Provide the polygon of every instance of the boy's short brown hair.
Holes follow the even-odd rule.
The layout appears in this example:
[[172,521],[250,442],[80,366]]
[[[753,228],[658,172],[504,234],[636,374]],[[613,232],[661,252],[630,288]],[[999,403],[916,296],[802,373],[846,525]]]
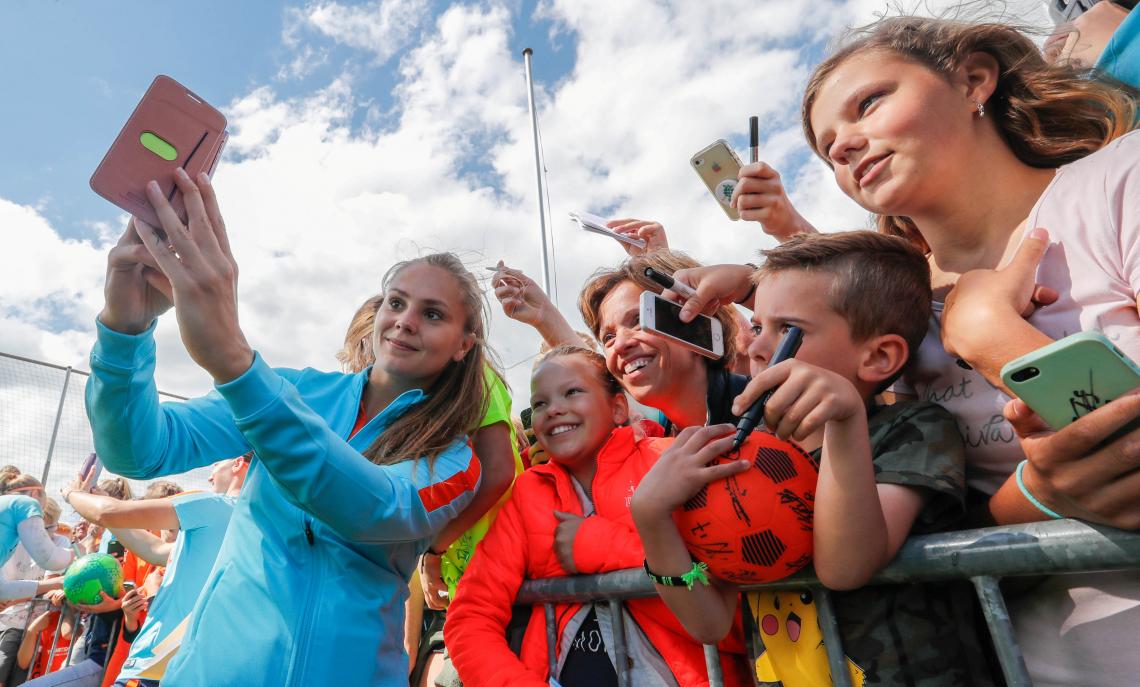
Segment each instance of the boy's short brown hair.
[[[684,253],[667,250],[660,250],[630,258],[615,268],[604,268],[597,271],[590,277],[579,295],[578,306],[585,323],[596,340],[600,334],[600,307],[605,298],[623,282],[630,281],[644,290],[659,294],[663,291],[663,287],[645,275],[645,267],[651,267],[659,272],[670,275],[681,269],[699,267],[700,263]],[[714,316],[722,325],[725,350],[724,355],[715,361],[709,361],[716,365],[723,365],[734,360],[736,355],[736,334],[738,327],[732,305],[727,305],[718,309]]]
[[799,234],[778,247],[762,251],[765,261],[753,274],[753,282],[758,285],[767,277],[775,273],[793,270],[834,275],[828,301],[833,310],[848,322],[853,340],[862,341],[878,335],[897,334],[907,341],[909,356],[913,356],[925,336],[932,313],[932,291],[929,265],[921,252],[904,239],[868,231],[848,231],[828,234]]

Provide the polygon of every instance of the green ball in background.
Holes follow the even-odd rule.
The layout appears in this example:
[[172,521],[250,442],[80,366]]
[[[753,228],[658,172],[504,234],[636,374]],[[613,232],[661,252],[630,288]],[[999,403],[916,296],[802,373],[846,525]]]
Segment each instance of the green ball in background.
[[68,601],[74,604],[94,605],[102,601],[101,590],[114,598],[120,598],[124,591],[123,581],[124,577],[121,565],[113,556],[103,553],[91,553],[73,561],[66,570],[63,579],[63,590]]

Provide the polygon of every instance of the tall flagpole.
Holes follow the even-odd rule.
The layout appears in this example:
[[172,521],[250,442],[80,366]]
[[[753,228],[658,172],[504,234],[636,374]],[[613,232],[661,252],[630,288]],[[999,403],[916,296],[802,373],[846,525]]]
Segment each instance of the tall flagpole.
[[533,85],[531,63],[533,50],[529,47],[524,49],[523,53],[528,100],[528,107],[531,119],[536,165],[538,206],[541,234],[541,242],[543,273],[543,288],[547,295],[552,301],[556,302],[556,295],[552,291],[552,284],[551,277],[544,201],[542,160]]

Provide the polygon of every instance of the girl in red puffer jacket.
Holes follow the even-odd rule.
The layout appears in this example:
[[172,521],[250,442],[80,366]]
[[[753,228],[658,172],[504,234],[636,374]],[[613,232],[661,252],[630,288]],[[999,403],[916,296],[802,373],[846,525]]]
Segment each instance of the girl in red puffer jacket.
[[[507,646],[505,635],[513,601],[523,580],[596,573],[641,566],[644,554],[629,511],[631,494],[670,440],[647,438],[640,426],[627,426],[629,411],[624,393],[607,371],[602,356],[582,348],[559,347],[546,354],[535,368],[531,382],[534,431],[551,460],[524,472],[515,482],[513,493],[479,547],[449,609],[444,638],[462,682],[469,685],[559,685],[566,687],[617,685],[613,646],[613,624],[606,604],[556,604],[556,674],[549,675],[544,614],[540,606],[533,609],[518,657]],[[678,686],[709,684],[702,646],[690,638],[659,598],[628,600],[622,618],[628,650],[631,681],[634,686]],[[751,685],[738,628],[721,645],[721,663],[727,685]]]

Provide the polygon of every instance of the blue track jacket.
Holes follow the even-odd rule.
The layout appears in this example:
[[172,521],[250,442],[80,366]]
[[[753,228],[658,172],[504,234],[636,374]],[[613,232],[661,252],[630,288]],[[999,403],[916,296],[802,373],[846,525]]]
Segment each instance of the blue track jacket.
[[403,606],[415,562],[434,536],[470,502],[480,476],[480,467],[462,436],[429,467],[424,459],[380,467],[360,455],[383,429],[426,395],[418,389],[404,393],[349,440],[368,375],[270,368],[257,354],[249,371],[204,397],[160,405],[154,379],[155,351],[153,328],[137,336],[123,335],[98,324],[98,338],[91,357],[92,374],[86,389],[87,409],[98,453],[110,471],[133,478],[148,479],[181,472],[253,450],[257,453],[214,567],[193,610],[183,644],[162,681],[168,687],[211,685],[407,685],[407,659],[403,646]]

